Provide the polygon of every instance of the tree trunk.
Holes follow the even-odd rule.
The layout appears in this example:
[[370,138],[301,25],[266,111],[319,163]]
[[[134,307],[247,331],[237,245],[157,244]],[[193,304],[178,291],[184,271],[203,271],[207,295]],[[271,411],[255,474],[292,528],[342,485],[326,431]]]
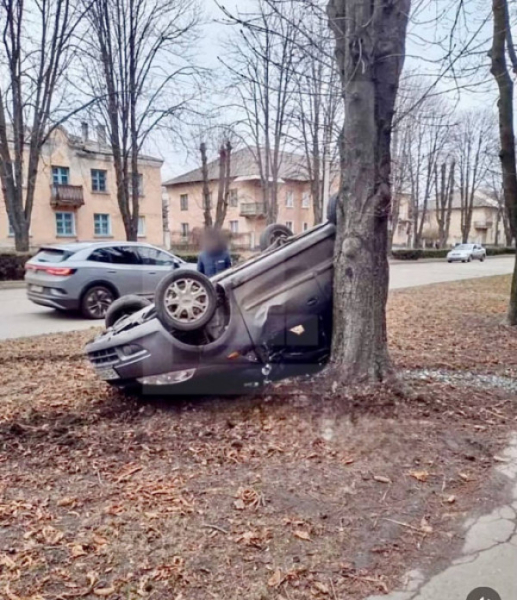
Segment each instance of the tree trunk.
[[406,30],[411,0],[330,0],[328,8],[330,22],[336,38],[336,54],[342,81],[346,116],[343,133],[343,184],[338,206],[334,269],[334,326],[332,352],[332,364],[341,382],[378,382],[391,378],[393,370],[387,347],[386,305],[388,296],[389,270],[387,255],[388,243],[388,223],[391,201],[391,160],[390,143],[395,100],[404,59]]
[[210,193],[208,177],[208,166],[206,145],[203,141],[200,146],[201,159],[202,163],[202,197],[204,220],[204,225],[205,229],[210,229],[213,225],[210,202]]
[[219,181],[215,223],[214,225],[215,229],[222,229],[227,213],[230,187],[231,167],[231,155],[232,147],[229,141],[222,145],[219,152]]
[[[493,40],[491,54],[492,63],[491,71],[497,83],[499,91],[498,107],[499,117],[500,151],[500,159],[503,177],[503,190],[505,202],[509,215],[511,228],[514,236],[517,231],[517,184],[513,105],[513,83],[507,68],[505,51],[506,41],[511,34],[506,0],[493,0]],[[508,314],[509,325],[517,326],[517,255],[516,255]]]

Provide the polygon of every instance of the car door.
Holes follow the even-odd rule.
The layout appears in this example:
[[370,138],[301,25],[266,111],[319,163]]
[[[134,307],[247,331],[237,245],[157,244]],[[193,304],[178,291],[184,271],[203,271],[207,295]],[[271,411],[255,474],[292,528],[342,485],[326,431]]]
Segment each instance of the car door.
[[114,285],[120,296],[131,294],[143,295],[144,291],[144,287],[143,266],[140,258],[134,247],[122,244],[113,246],[98,248],[93,251],[88,260],[96,265],[91,270],[91,278],[99,280],[106,281]]
[[138,251],[143,267],[143,285],[145,295],[153,295],[161,279],[172,270],[178,267],[180,263],[173,255],[158,249],[151,246],[139,246]]

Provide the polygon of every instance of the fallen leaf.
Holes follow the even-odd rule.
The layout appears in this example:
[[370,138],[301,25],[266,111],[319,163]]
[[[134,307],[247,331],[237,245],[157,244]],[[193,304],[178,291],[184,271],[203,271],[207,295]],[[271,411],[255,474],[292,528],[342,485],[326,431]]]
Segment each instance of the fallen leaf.
[[330,590],[328,586],[325,584],[321,582],[316,581],[315,583],[314,581],[313,587],[316,591],[321,593],[324,594],[329,594]]
[[83,545],[79,544],[72,546],[71,553],[74,558],[76,558],[87,555],[87,553],[85,550]]
[[351,458],[347,459],[346,458],[343,462],[344,465],[349,465],[355,462],[355,459]]
[[268,586],[271,587],[275,588],[279,587],[283,580],[282,574],[280,570],[281,569],[276,569],[273,574],[269,579],[268,582]]
[[498,462],[507,463],[509,462],[509,459],[502,457],[496,455],[496,456],[493,457],[494,461]]
[[430,526],[426,518],[424,516],[421,521],[420,525],[422,532],[427,533],[431,533],[434,531],[433,530],[432,526]]
[[421,482],[425,482],[428,480],[429,474],[428,472],[424,470],[425,471],[412,471],[408,474],[412,477]]
[[374,480],[378,482],[387,484],[391,483],[391,479],[390,479],[387,477],[383,476],[379,476],[375,475],[373,478]]
[[76,503],[76,498],[66,497],[64,497],[57,502],[58,507],[65,507],[70,506]]
[[110,595],[115,592],[115,587],[111,586],[110,587],[104,588],[98,588],[93,591],[94,595],[100,596],[102,597],[106,597]]
[[459,473],[459,477],[463,480],[467,482],[473,481],[472,480],[472,479],[468,474],[464,473]]
[[295,530],[294,532],[294,536],[302,540],[309,541],[311,540],[310,535],[308,532],[301,530]]
[[456,499],[455,495],[452,495],[448,497],[446,501],[447,503],[452,504],[456,501]]
[[239,498],[240,499],[235,500],[234,503],[234,507],[238,510],[244,510],[245,506],[245,504],[243,500]]

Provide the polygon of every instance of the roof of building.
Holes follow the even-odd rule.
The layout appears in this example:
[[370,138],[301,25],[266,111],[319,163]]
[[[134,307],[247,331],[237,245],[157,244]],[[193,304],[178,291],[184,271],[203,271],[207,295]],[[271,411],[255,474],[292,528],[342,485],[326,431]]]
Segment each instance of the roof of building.
[[[487,190],[477,190],[474,196],[473,203],[474,208],[489,208],[498,209],[498,203],[491,192]],[[453,195],[452,209],[461,209],[462,207],[461,196],[458,190]],[[429,203],[428,210],[436,210],[436,200],[432,199]]]
[[[230,176],[232,179],[249,180],[261,180],[257,153],[254,149],[246,148],[232,152],[231,158],[231,168]],[[306,167],[305,158],[301,155],[288,152],[280,152],[280,166],[279,179],[304,182],[309,180]],[[203,180],[201,167],[193,170],[164,182],[164,186],[172,186],[190,183],[197,183]],[[211,181],[219,179],[219,160],[216,159],[208,163],[208,179]]]

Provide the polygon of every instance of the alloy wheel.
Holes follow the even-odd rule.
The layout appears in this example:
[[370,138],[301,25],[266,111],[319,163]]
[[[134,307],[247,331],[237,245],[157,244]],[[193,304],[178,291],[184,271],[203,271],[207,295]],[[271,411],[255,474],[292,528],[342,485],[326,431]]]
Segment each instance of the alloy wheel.
[[180,323],[191,324],[195,323],[204,317],[209,307],[209,299],[205,288],[201,283],[193,279],[185,278],[173,282],[166,291],[165,298],[165,307],[169,315],[175,320]]

